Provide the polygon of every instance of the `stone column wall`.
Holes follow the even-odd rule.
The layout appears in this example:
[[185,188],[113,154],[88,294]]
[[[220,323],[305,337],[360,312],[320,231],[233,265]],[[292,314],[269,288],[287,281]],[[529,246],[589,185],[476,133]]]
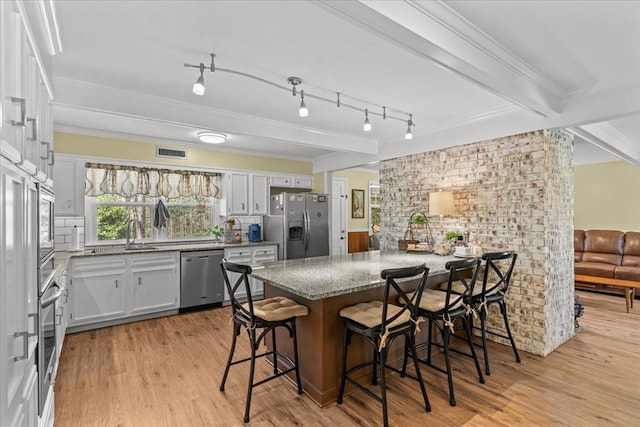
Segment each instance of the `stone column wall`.
[[[564,131],[541,131],[517,135],[383,161],[380,166],[381,204],[381,249],[397,249],[397,239],[402,238],[412,212],[429,212],[428,193],[442,189],[453,191],[456,213],[443,218],[430,217],[430,224],[436,243],[440,242],[446,231],[469,231],[471,242],[478,243],[485,251],[512,250],[518,252],[518,259],[507,298],[511,328],[519,348],[535,354],[547,355],[573,335],[573,174],[572,169],[573,137]],[[503,330],[496,306],[490,314],[492,328]]]

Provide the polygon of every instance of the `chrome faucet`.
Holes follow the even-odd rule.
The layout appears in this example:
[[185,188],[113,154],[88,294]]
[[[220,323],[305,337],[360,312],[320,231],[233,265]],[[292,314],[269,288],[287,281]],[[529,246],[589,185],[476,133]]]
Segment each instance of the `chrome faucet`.
[[126,227],[126,239],[125,248],[128,249],[135,243],[135,234],[133,238],[131,236],[131,223],[135,223],[139,226],[137,227],[142,227],[142,224],[137,220],[132,218],[128,220]]

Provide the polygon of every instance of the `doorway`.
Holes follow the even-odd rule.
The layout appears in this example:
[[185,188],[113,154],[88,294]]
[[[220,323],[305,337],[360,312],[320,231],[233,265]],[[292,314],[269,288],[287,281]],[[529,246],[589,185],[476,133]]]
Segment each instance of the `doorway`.
[[347,226],[347,180],[343,178],[332,178],[332,188],[331,192],[332,202],[331,253],[331,255],[342,255],[347,253],[347,236],[346,232]]

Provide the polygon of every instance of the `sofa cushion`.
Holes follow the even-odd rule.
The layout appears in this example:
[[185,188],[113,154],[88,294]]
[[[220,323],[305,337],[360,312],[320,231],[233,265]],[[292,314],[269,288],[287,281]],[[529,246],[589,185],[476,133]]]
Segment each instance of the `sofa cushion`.
[[585,261],[576,263],[574,268],[575,274],[584,275],[604,277],[611,278],[615,278],[615,271],[617,267],[611,264],[596,262],[583,262]]
[[624,243],[624,232],[613,230],[585,230],[584,251],[582,258],[582,262],[603,263],[614,265],[621,265]]
[[624,253],[622,263],[623,266],[640,266],[640,232],[627,232],[625,234]]
[[615,278],[618,279],[636,281],[640,281],[640,267],[634,266],[619,266],[615,268]]
[[585,233],[584,230],[574,230],[574,262],[578,262],[582,261],[582,255],[584,251],[584,237]]

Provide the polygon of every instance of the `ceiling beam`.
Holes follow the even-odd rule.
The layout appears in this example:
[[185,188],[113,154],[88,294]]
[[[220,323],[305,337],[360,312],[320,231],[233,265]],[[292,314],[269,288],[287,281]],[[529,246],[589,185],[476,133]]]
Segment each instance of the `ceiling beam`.
[[394,1],[390,2],[368,1],[327,1],[313,2],[328,11],[375,34],[418,56],[422,57],[490,92],[528,111],[543,117],[555,115],[563,110],[571,90],[556,83],[516,56],[442,2],[424,1]]

